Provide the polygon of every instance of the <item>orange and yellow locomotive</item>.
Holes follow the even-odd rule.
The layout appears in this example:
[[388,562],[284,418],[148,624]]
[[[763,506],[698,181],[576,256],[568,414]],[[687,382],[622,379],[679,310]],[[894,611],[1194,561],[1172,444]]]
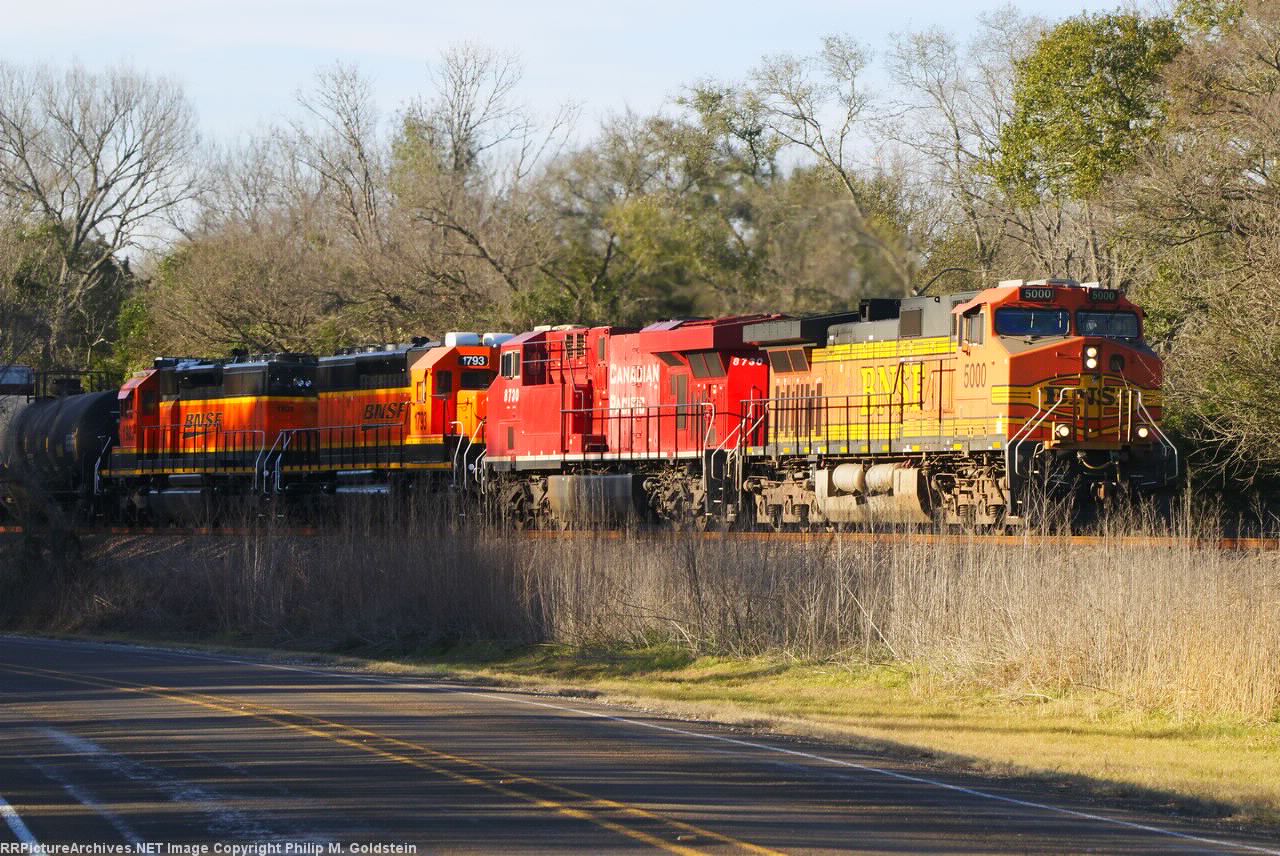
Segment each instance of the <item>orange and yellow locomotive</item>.
[[943,522],[960,525],[1015,524],[1025,517],[1034,498],[1067,494],[1098,499],[1162,486],[1177,473],[1177,454],[1159,426],[1162,362],[1142,339],[1142,311],[1116,291],[1067,280],[1013,281],[981,291],[935,297],[864,301],[856,314],[766,322],[747,328],[745,338],[768,352],[771,374],[769,397],[748,409],[768,426],[765,442],[746,449],[739,472],[759,522],[780,525]]

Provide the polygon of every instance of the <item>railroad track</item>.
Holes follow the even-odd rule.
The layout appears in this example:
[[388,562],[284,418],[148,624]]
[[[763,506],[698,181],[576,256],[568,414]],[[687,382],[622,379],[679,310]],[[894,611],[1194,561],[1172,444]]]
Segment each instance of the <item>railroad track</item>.
[[[1227,551],[1280,551],[1280,538],[1232,537],[1168,537],[1133,535],[1076,535],[1028,533],[1009,535],[990,535],[884,532],[785,532],[749,531],[678,533],[667,530],[531,530],[515,533],[518,537],[534,540],[570,539],[575,540],[619,540],[656,541],[691,536],[705,541],[728,540],[813,542],[837,539],[851,543],[888,543],[930,545],[993,545],[1007,547],[1040,546],[1084,547],[1126,547],[1212,549]],[[338,537],[342,530],[301,526],[278,526],[274,527],[87,527],[75,530],[78,536],[241,537],[266,534],[276,537]],[[0,526],[0,536],[24,534],[22,526]]]

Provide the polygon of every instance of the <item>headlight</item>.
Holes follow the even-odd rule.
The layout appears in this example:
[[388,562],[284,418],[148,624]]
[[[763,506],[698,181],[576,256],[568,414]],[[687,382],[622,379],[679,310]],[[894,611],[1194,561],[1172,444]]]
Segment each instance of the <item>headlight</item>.
[[1094,346],[1090,346],[1086,348],[1085,353],[1086,357],[1092,358],[1096,358],[1099,353],[1098,348]]
[[1071,431],[1070,425],[1065,424],[1061,424],[1055,427],[1055,432],[1058,437],[1064,439],[1070,435]]
[[1150,431],[1148,427],[1144,426],[1137,427],[1137,436],[1141,439],[1146,439],[1150,436]]
[[1091,356],[1086,359],[1085,364],[1086,368],[1091,370],[1097,368],[1098,364],[1098,360],[1093,356]]

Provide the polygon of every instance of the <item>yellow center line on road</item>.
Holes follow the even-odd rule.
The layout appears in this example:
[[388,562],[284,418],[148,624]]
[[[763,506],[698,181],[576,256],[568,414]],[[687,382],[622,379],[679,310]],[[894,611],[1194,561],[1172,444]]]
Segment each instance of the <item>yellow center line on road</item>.
[[[168,687],[150,686],[100,678],[91,678],[53,670],[3,664],[0,668],[16,673],[161,698],[262,721],[359,750],[377,757],[433,773],[470,786],[478,787],[589,823],[671,853],[694,856],[705,851],[669,841],[597,815],[604,811],[621,813],[633,818],[657,822],[687,834],[712,840],[764,856],[779,856],[783,853],[625,803],[598,797],[527,775],[516,773],[468,758],[439,751],[424,745],[334,721],[250,702]],[[498,778],[494,781],[449,769],[432,762],[369,744],[370,738],[384,745],[420,753],[436,760],[470,768]],[[548,790],[581,804],[583,808],[516,789],[516,784]]]

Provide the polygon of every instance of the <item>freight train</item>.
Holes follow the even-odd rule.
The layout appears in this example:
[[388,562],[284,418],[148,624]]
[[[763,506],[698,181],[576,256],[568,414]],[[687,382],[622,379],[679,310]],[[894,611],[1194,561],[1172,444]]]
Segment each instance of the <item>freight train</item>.
[[163,358],[112,392],[37,399],[11,419],[0,444],[0,471],[11,503],[22,483],[90,516],[152,521],[210,519],[228,505],[269,513],[338,505],[350,497],[470,496],[516,527],[557,527],[657,520],[693,527],[736,525],[782,528],[936,524],[995,529],[1034,520],[1045,498],[1066,497],[1087,505],[1159,491],[1178,477],[1178,453],[1160,426],[1162,362],[1144,340],[1142,310],[1117,291],[1067,280],[1005,281],[984,290],[944,296],[864,300],[854,312],[810,317],[759,315],[659,322],[643,328],[567,325],[539,327],[519,335],[450,333],[441,340],[354,349],[321,358],[306,354],[238,355],[226,361]]

